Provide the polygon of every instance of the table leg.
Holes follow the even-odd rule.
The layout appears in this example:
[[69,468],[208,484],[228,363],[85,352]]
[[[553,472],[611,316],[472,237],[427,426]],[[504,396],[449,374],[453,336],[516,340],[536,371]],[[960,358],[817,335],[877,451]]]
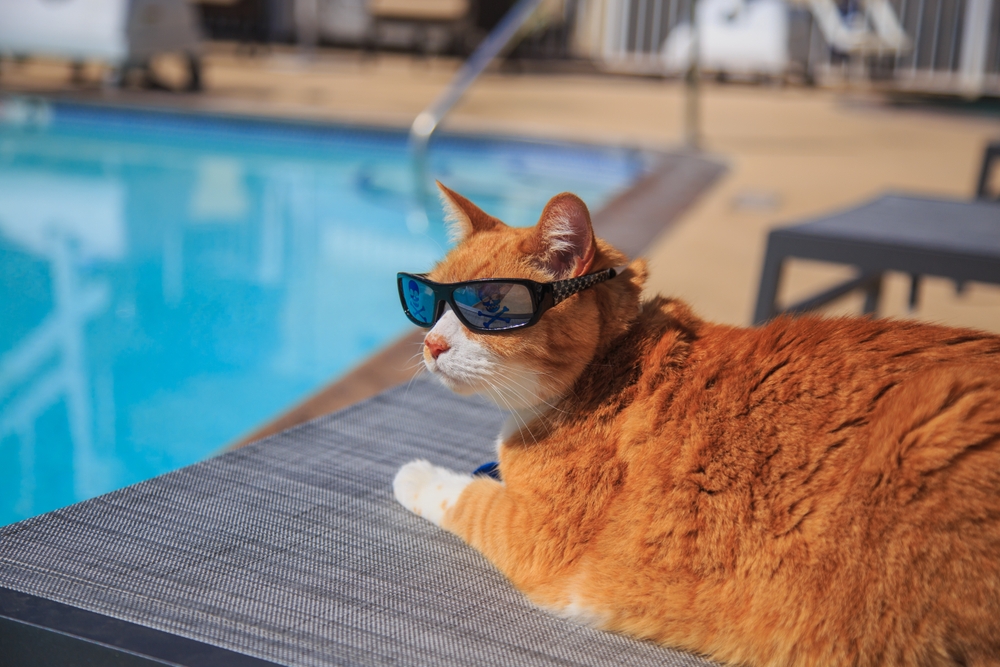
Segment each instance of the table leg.
[[883,279],[883,273],[872,273],[865,287],[865,292],[864,315],[872,315],[877,317],[878,302],[880,298]]
[[776,304],[777,295],[780,284],[784,259],[784,255],[776,250],[769,239],[763,267],[753,322],[754,326],[763,324],[774,317],[778,311]]
[[919,303],[921,280],[922,276],[913,272],[910,276],[911,281],[908,305],[908,310],[912,313],[917,307]]

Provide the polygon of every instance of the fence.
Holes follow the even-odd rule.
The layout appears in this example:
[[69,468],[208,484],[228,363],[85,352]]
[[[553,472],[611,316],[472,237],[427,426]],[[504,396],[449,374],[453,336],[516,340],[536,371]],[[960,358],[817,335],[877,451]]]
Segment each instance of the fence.
[[[822,21],[823,0],[796,0],[788,4],[788,71],[821,78],[860,70],[885,85],[902,90],[975,96],[983,94],[1000,95],[1000,0],[840,0],[836,6],[838,20],[875,34],[875,12],[890,10],[908,38],[908,48],[873,49],[869,46],[855,52],[836,49],[827,27]],[[575,54],[595,60],[607,69],[650,74],[670,73],[663,56],[663,44],[672,31],[691,23],[693,0],[570,0],[574,25],[573,38]],[[736,0],[736,4],[746,6],[759,0]]]
[[899,88],[947,93],[954,92],[1000,94],[1000,0],[889,0],[914,43],[909,53],[897,55],[893,63],[894,81]]

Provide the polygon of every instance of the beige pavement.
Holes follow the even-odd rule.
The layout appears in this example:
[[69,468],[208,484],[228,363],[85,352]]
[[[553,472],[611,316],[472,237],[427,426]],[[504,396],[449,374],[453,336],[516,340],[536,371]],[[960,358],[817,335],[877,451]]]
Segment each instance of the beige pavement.
[[[984,143],[1000,136],[1000,114],[989,117],[892,106],[865,92],[706,84],[702,96],[704,148],[730,164],[728,175],[648,250],[652,271],[649,289],[686,298],[706,318],[743,325],[750,320],[768,228],[857,203],[887,189],[946,196],[970,197]],[[390,55],[365,57],[351,51],[321,51],[309,59],[290,49],[249,57],[226,45],[214,45],[206,61],[206,93],[199,96],[103,91],[96,85],[73,94],[109,100],[200,108],[208,110],[345,121],[404,127],[436,96],[457,69],[458,63],[448,59],[414,59]],[[445,123],[446,128],[663,148],[677,147],[682,137],[683,90],[677,81],[584,74],[514,74],[495,71],[483,75]],[[959,297],[947,280],[927,279],[920,308],[913,315],[905,312],[907,278],[890,275],[883,298],[883,314],[915,317],[1000,331],[1000,287],[973,284]],[[5,64],[0,83],[13,90],[65,90],[68,70],[63,63]],[[802,296],[846,274],[844,270],[798,261],[786,272],[787,299]],[[165,80],[181,80],[178,67],[166,59],[157,66]],[[832,308],[831,312],[859,312],[860,298],[850,298]],[[100,74],[92,67],[87,76],[98,81]]]

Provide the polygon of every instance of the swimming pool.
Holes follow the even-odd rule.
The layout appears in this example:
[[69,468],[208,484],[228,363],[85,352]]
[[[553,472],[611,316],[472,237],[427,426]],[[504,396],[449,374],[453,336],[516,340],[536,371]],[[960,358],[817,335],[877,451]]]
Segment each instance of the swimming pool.
[[[0,526],[200,461],[294,404],[409,328],[395,292],[396,271],[424,271],[447,250],[446,235],[438,208],[426,218],[414,214],[412,175],[405,135],[401,132],[0,99]],[[571,189],[596,208],[651,167],[652,157],[637,150],[445,135],[433,143],[429,173],[510,224],[533,224],[550,195]]]

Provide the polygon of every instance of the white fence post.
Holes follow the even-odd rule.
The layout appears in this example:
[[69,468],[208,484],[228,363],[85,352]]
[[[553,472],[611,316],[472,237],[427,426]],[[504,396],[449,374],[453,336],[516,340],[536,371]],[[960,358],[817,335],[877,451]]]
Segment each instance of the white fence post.
[[966,9],[959,69],[959,87],[964,95],[975,97],[982,93],[984,85],[989,42],[989,34],[993,4],[992,0],[969,0]]

